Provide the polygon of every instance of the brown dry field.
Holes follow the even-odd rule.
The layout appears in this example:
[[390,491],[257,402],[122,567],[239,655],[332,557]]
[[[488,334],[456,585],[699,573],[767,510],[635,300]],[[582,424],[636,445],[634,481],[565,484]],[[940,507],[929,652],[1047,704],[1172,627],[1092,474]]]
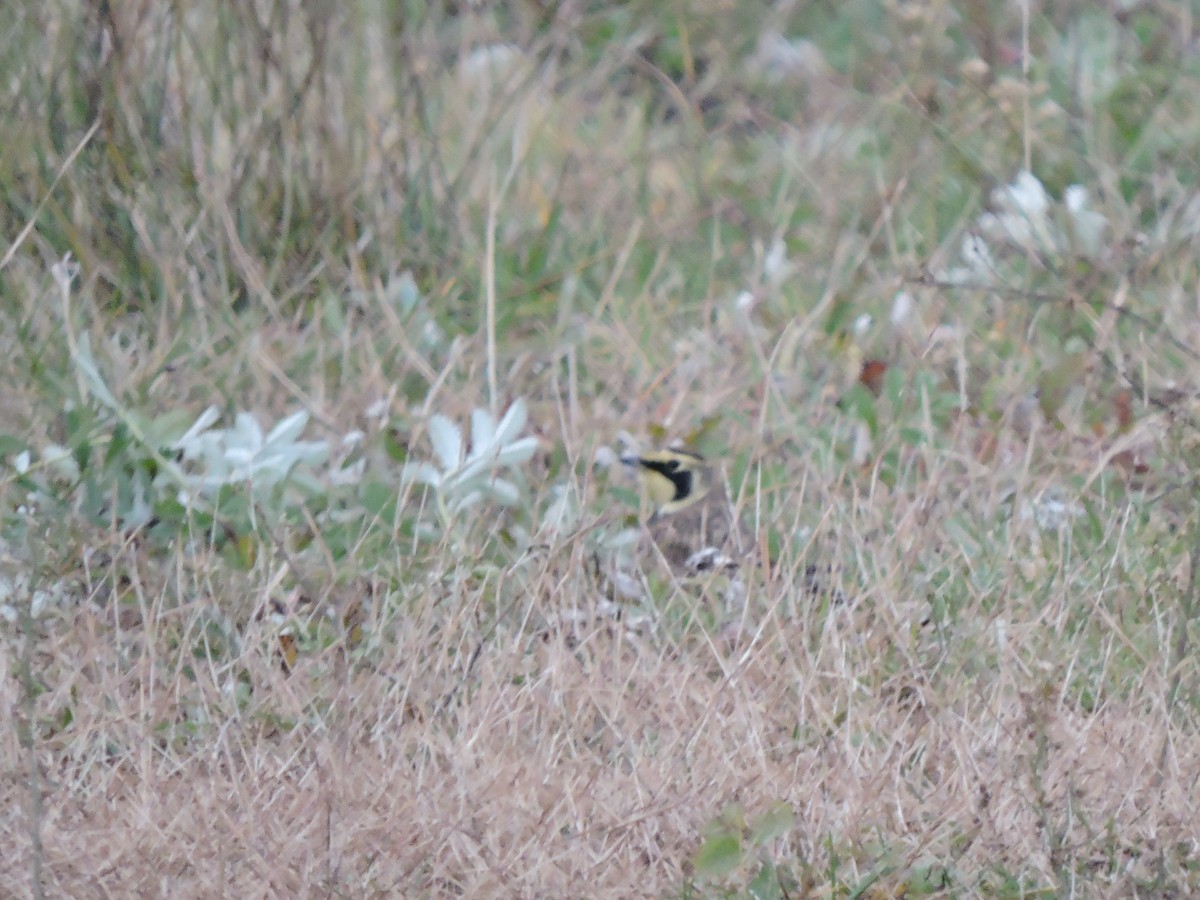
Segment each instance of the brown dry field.
[[[1028,674],[1009,661],[984,690],[965,692],[938,679],[855,691],[872,658],[858,633],[829,625],[821,654],[795,651],[807,641],[798,628],[780,628],[741,658],[696,652],[681,658],[593,635],[584,655],[555,646],[541,649],[537,674],[518,686],[514,678],[532,668],[520,638],[509,638],[479,660],[476,679],[450,713],[421,713],[422,701],[454,686],[450,673],[434,673],[418,663],[425,641],[401,641],[388,671],[347,675],[327,697],[332,710],[310,726],[279,735],[227,715],[219,688],[192,699],[224,722],[219,734],[191,751],[165,751],[146,726],[179,702],[178,689],[146,658],[130,676],[100,647],[72,684],[81,694],[70,747],[40,751],[43,804],[39,851],[49,894],[60,896],[262,896],[456,894],[471,896],[660,896],[682,882],[684,861],[716,808],[735,801],[749,811],[783,799],[795,812],[795,828],[774,852],[794,861],[820,859],[830,833],[846,842],[843,877],[851,882],[885,858],[898,870],[933,861],[965,873],[1019,860],[1050,883],[1064,861],[1098,869],[1112,864],[1102,853],[1117,852],[1132,880],[1192,838],[1198,760],[1193,741],[1159,714],[1114,704],[1091,716],[1069,711],[1053,696],[1020,693]],[[19,813],[29,802],[28,771],[13,770],[6,793],[6,861],[0,875],[11,886],[27,881],[32,838]],[[263,684],[283,717],[309,718],[313,692],[262,667]],[[28,759],[10,736],[4,755],[14,765]],[[883,875],[879,889],[889,894],[898,883]],[[1128,883],[1114,878],[1112,893],[1126,893]]]

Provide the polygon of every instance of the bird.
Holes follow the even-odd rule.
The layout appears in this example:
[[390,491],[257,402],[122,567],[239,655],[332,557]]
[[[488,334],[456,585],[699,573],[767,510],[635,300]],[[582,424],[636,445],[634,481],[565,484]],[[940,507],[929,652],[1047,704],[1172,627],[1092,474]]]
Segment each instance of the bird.
[[735,570],[754,544],[748,530],[734,512],[724,485],[711,463],[698,453],[682,449],[666,449],[622,456],[622,462],[636,471],[651,512],[644,525],[674,574],[694,575],[704,572]]
[[[710,462],[696,452],[682,449],[666,449],[622,456],[620,461],[636,470],[652,512],[644,524],[674,575],[687,577],[722,571],[729,576],[734,596],[743,593],[744,588],[738,569],[742,566],[764,565],[770,570],[775,561],[759,556],[754,532],[736,515],[721,479]],[[808,596],[829,598],[835,604],[847,603],[847,596],[836,583],[834,567],[827,563],[807,563],[799,580],[802,588]]]

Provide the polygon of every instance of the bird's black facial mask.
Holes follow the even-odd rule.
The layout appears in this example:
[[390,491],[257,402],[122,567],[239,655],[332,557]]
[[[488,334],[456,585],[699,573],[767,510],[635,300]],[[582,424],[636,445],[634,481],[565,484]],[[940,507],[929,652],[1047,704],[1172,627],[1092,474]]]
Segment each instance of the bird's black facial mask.
[[693,488],[693,472],[687,469],[681,469],[679,461],[672,459],[663,461],[657,460],[649,460],[639,458],[639,464],[648,470],[658,473],[671,482],[674,488],[673,502],[681,501],[691,495]]

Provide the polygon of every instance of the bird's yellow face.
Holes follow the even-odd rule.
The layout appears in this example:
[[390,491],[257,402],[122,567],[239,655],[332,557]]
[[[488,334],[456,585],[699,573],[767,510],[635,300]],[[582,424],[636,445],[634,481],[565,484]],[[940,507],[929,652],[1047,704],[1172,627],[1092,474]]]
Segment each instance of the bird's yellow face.
[[654,517],[673,515],[704,499],[711,489],[712,481],[709,468],[704,458],[697,454],[681,450],[663,450],[622,458],[623,463],[635,467],[647,497],[654,509]]

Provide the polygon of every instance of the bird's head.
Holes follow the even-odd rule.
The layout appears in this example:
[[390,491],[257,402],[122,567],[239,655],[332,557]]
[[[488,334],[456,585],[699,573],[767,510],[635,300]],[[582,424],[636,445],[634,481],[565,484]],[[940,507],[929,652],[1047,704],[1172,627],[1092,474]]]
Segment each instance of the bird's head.
[[621,461],[635,469],[656,517],[673,515],[704,499],[712,488],[713,480],[710,467],[703,457],[693,452],[682,450],[660,450],[638,455],[623,456]]

